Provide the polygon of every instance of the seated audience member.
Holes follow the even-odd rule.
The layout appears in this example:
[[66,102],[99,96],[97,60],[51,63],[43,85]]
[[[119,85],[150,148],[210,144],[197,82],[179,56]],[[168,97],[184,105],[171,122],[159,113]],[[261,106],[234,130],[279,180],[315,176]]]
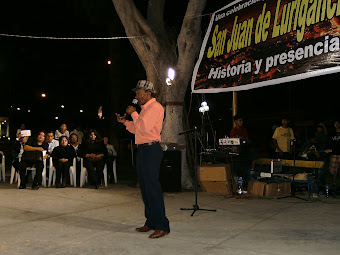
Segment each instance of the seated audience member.
[[14,170],[18,171],[19,162],[20,162],[22,155],[24,151],[24,146],[26,142],[27,142],[29,137],[27,136],[25,136],[19,135],[19,140],[16,140],[12,145],[12,156],[13,154],[12,166],[16,169]]
[[275,151],[278,158],[281,158],[290,159],[292,154],[292,141],[295,140],[294,133],[292,129],[288,126],[290,120],[286,117],[282,117],[281,120],[282,125],[279,127],[277,127],[272,137],[273,139],[273,143],[276,149]]
[[337,174],[340,164],[340,120],[335,120],[334,123],[335,131],[330,137],[330,152],[329,170],[332,175],[333,175],[333,181],[335,186],[336,184],[336,178]]
[[113,183],[114,178],[113,173],[113,163],[116,158],[117,154],[113,146],[114,145],[109,144],[109,141],[108,137],[104,137],[103,140],[108,152],[108,156],[106,161],[107,163],[108,174],[109,182],[112,183]]
[[20,184],[19,189],[26,189],[26,168],[34,166],[36,169],[36,174],[33,181],[32,185],[32,189],[38,190],[42,182],[42,173],[44,166],[43,159],[47,159],[47,155],[43,156],[43,151],[47,152],[48,146],[45,140],[45,134],[43,131],[39,131],[37,136],[32,139],[29,139],[24,146],[24,151],[20,162],[18,167],[19,169],[21,183]]
[[[70,146],[72,146],[75,151],[76,154],[78,154],[78,151],[80,143],[78,141],[78,136],[74,133],[73,132],[70,136]],[[80,158],[79,159],[80,161]]]
[[58,140],[60,140],[58,139],[62,136],[67,136],[69,139],[69,131],[67,130],[67,126],[64,122],[60,127],[58,131],[57,129],[55,132],[55,139]]
[[70,134],[70,135],[72,134],[76,134],[78,138],[78,143],[81,144],[82,142],[83,137],[84,135],[82,131],[81,130],[81,126],[78,125]]
[[70,166],[73,164],[73,160],[76,156],[75,152],[72,146],[69,146],[68,142],[68,138],[65,136],[61,136],[59,139],[60,145],[53,150],[52,156],[53,164],[56,169],[56,188],[65,188],[66,184],[66,176],[68,176]]
[[96,189],[98,189],[98,185],[102,182],[101,181],[103,174],[103,170],[105,165],[105,161],[108,153],[106,147],[103,142],[103,141],[99,135],[96,130],[90,130],[88,135],[83,141],[79,148],[79,154],[84,160],[84,165],[87,169],[91,185]]
[[73,132],[70,136],[70,146],[73,147],[74,150],[76,155],[76,169],[77,183],[79,183],[80,177],[80,170],[81,172],[80,166],[81,162],[80,161],[81,159],[79,155],[78,156],[78,151],[80,144],[78,142],[78,136],[74,133]]
[[19,140],[21,136],[21,132],[22,130],[26,130],[26,125],[25,124],[21,124],[20,128],[18,129],[17,130],[16,135],[16,139]]
[[51,155],[54,149],[55,148],[59,146],[59,141],[55,139],[54,140],[54,135],[53,131],[48,131],[46,135],[46,141],[48,145],[48,150],[47,152],[49,156]]

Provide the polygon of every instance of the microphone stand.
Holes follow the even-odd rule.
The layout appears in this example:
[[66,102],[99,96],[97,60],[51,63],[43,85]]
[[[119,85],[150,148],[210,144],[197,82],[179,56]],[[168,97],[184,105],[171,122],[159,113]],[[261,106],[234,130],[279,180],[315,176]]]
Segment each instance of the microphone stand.
[[293,177],[292,181],[291,194],[288,196],[280,197],[276,199],[280,199],[287,198],[291,197],[306,201],[310,201],[309,200],[301,197],[296,196],[295,193],[295,189],[294,191],[295,187],[295,178],[296,170],[295,172],[296,168],[295,165],[296,161],[295,140],[292,140],[293,150]]
[[210,209],[203,209],[198,206],[198,197],[197,193],[198,187],[198,176],[197,157],[197,131],[198,127],[196,126],[194,126],[193,130],[187,130],[183,132],[179,133],[179,135],[185,134],[190,132],[194,132],[194,168],[195,176],[194,185],[195,199],[195,203],[193,206],[193,208],[180,208],[180,210],[193,210],[192,214],[191,215],[192,217],[195,213],[195,212],[200,210],[205,211],[209,211],[216,212],[216,210]]

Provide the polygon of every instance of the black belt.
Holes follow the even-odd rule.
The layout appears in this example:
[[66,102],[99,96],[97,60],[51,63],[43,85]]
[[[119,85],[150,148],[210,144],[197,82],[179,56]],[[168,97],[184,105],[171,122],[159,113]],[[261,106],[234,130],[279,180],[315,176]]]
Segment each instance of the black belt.
[[153,142],[145,143],[141,144],[137,144],[137,147],[148,146],[155,145],[153,144],[157,144],[161,143],[158,141],[155,141]]

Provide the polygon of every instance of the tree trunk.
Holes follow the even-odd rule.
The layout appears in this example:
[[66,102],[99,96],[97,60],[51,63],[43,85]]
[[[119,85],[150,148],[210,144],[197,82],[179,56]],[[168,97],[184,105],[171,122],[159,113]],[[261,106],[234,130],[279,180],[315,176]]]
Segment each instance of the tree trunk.
[[[148,9],[148,20],[143,17],[134,4],[133,0],[112,0],[112,1],[124,27],[127,36],[137,38],[131,38],[130,41],[146,71],[147,75],[147,79],[153,82],[158,92],[157,100],[165,107],[165,121],[162,134],[162,141],[165,143],[175,143],[182,148],[182,188],[187,189],[192,189],[192,181],[185,154],[185,136],[178,134],[184,130],[183,111],[184,99],[186,91],[192,75],[195,58],[197,57],[201,42],[201,16],[207,0],[190,0],[187,9],[182,25],[181,29],[176,42],[172,42],[167,35],[164,27],[163,14],[165,0],[149,0]],[[171,87],[166,85],[167,71],[170,66],[177,71],[174,83]]]

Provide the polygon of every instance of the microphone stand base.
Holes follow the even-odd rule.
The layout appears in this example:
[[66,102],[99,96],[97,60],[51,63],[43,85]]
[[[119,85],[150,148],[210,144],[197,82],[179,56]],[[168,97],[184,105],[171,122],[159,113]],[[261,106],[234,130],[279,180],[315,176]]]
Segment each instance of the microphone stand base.
[[180,210],[193,210],[193,213],[191,215],[192,217],[195,213],[195,212],[200,210],[203,211],[207,211],[216,212],[216,210],[214,209],[204,209],[198,207],[200,206],[196,205],[193,205],[193,208],[180,208]]

